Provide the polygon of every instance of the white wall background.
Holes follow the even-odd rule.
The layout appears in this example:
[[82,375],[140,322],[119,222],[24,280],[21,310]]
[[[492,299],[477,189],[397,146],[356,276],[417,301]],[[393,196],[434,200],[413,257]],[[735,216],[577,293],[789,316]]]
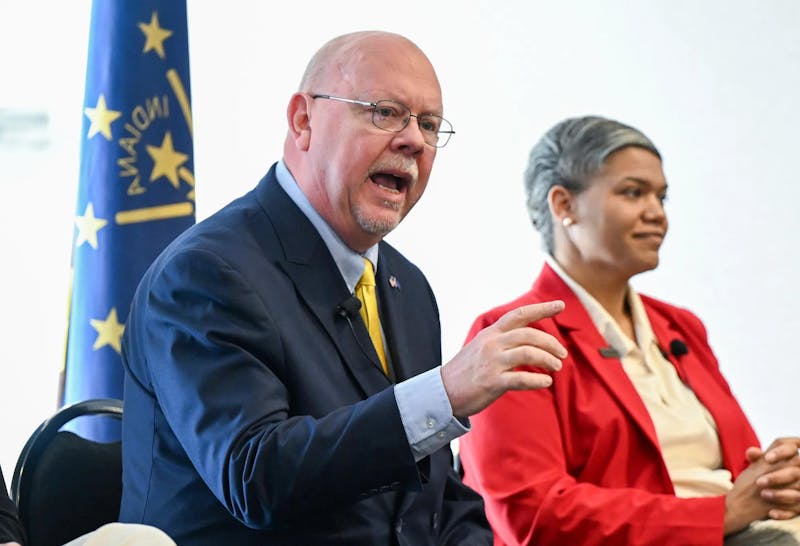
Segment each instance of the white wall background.
[[[780,434],[800,433],[796,407],[800,373],[795,349],[800,326],[796,280],[800,268],[797,159],[800,76],[800,3],[795,0],[686,0],[549,2],[526,0],[410,0],[404,3],[324,2],[189,2],[189,15],[198,217],[202,219],[254,185],[280,153],[285,128],[284,109],[308,58],[326,39],[351,30],[375,28],[405,33],[425,50],[438,69],[445,95],[445,112],[459,133],[439,155],[426,196],[389,240],[426,271],[440,302],[445,358],[456,353],[475,315],[528,289],[542,262],[539,241],[524,210],[521,178],[529,148],[547,128],[564,117],[591,113],[609,116],[639,127],[661,147],[670,188],[668,208],[671,224],[659,269],[634,279],[641,291],[689,307],[703,318],[725,374],[765,443]],[[48,147],[39,151],[12,147],[0,148],[0,389],[0,462],[8,480],[25,439],[40,421],[54,411],[64,343],[70,246],[72,242],[90,1],[57,2],[0,0],[0,107],[49,112]]]

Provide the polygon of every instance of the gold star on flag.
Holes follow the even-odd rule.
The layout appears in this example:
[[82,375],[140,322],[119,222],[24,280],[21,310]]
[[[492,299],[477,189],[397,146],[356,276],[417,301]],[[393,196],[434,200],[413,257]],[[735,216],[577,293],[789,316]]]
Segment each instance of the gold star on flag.
[[144,46],[143,53],[146,53],[151,50],[155,50],[160,58],[164,59],[165,55],[163,42],[173,34],[172,31],[162,28],[159,24],[157,12],[153,11],[149,24],[139,23],[138,26],[147,38]]
[[149,145],[146,147],[149,154],[155,163],[149,180],[152,182],[156,180],[161,176],[167,177],[174,187],[178,189],[180,184],[178,170],[182,164],[188,160],[189,156],[174,150],[172,141],[171,132],[167,131],[162,142],[161,147],[157,147]]
[[86,107],[84,110],[85,114],[90,120],[90,126],[88,131],[87,138],[91,138],[99,132],[109,141],[112,139],[111,127],[111,123],[121,117],[121,112],[108,109],[105,100],[104,95],[100,94],[95,108]]
[[98,335],[93,345],[93,349],[97,350],[102,347],[108,345],[112,346],[116,352],[121,354],[121,337],[124,331],[125,325],[119,323],[116,308],[113,306],[105,320],[95,319],[90,320],[91,326],[97,331]]
[[97,232],[108,224],[107,220],[94,217],[93,205],[90,201],[87,205],[83,216],[76,216],[75,221],[78,231],[75,243],[76,248],[81,246],[84,242],[88,242],[90,246],[94,249],[98,248]]

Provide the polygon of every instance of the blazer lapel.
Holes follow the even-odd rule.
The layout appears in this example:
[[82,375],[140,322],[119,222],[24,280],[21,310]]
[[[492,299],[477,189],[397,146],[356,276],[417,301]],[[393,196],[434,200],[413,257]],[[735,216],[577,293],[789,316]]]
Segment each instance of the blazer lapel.
[[681,361],[682,355],[676,355],[673,351],[672,344],[675,342],[682,342],[685,349],[686,346],[684,337],[669,318],[659,313],[649,305],[643,297],[644,307],[660,349],[665,358],[674,366],[679,377],[685,384],[688,383],[685,369]]
[[[533,289],[541,301],[560,299],[565,302],[565,310],[553,318],[567,342],[569,352],[579,351],[583,358],[571,358],[573,363],[585,363],[601,380],[610,393],[617,399],[621,407],[654,445],[659,446],[655,429],[649,414],[641,398],[623,368],[619,358],[613,356],[607,357],[602,355],[600,350],[606,347],[607,343],[597,329],[583,306],[574,293],[550,267],[546,265]],[[554,380],[558,380],[557,373]]]
[[[294,284],[300,297],[312,312],[337,349],[341,360],[349,369],[355,382],[359,385],[366,397],[386,388],[389,383],[382,371],[372,361],[368,351],[372,346],[366,329],[359,317],[342,317],[338,311],[339,305],[351,296],[331,255],[315,228],[278,184],[272,168],[257,189],[258,199],[274,227],[286,258],[278,261],[276,265],[284,271]],[[310,328],[314,326],[298,324],[297,329]]]
[[[711,414],[716,424],[721,442],[730,437],[736,437],[742,434],[740,427],[741,421],[738,417],[740,410],[731,395],[726,395],[727,384],[720,384],[720,378],[710,372],[711,366],[703,362],[703,358],[714,358],[711,354],[704,355],[702,348],[693,343],[670,316],[653,308],[643,299],[648,316],[663,353],[674,366],[681,381],[692,390],[699,401]],[[674,345],[679,341],[677,349]],[[734,457],[739,457],[738,452]]]

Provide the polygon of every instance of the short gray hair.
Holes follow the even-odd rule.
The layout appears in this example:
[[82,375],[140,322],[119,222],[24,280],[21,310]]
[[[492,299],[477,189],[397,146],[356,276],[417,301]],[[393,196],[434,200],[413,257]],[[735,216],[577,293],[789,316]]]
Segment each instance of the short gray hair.
[[541,235],[547,252],[552,254],[554,250],[553,229],[553,220],[548,203],[548,194],[553,186],[560,185],[576,195],[587,188],[588,179],[599,173],[608,157],[620,149],[631,146],[643,148],[651,152],[661,159],[661,155],[650,139],[637,129],[616,121],[597,116],[585,116],[565,119],[551,128],[531,150],[524,178],[527,206],[530,219]]

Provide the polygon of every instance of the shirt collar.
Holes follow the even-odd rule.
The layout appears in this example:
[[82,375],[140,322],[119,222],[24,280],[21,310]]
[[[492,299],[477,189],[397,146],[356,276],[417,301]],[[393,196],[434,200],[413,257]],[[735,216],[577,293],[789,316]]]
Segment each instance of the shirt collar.
[[639,294],[628,284],[626,296],[631,312],[636,340],[632,340],[624,334],[617,323],[595,298],[576,281],[569,276],[552,256],[547,255],[545,259],[547,263],[575,294],[588,313],[594,325],[606,341],[612,347],[622,356],[637,348],[646,349],[651,344],[657,342]]
[[278,183],[313,225],[326,245],[350,291],[354,292],[356,285],[364,270],[364,258],[368,259],[372,264],[375,271],[377,271],[379,250],[377,244],[369,248],[363,255],[350,249],[316,210],[305,195],[288,169],[283,160],[280,160],[276,167],[276,176]]

